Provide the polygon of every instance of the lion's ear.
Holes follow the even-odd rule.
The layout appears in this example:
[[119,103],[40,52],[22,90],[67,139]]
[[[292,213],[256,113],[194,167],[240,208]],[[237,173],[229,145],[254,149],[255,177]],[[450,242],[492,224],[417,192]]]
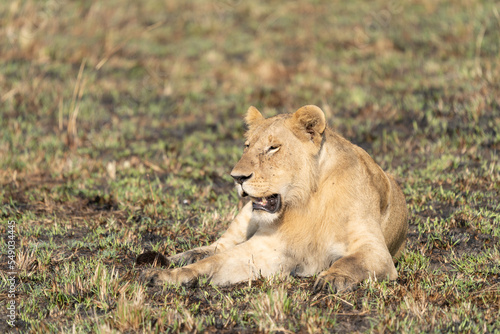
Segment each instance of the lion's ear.
[[326,122],[324,112],[318,107],[314,105],[306,105],[297,110],[293,115],[293,118],[292,118],[299,130],[308,135],[309,135],[309,139],[313,140],[315,142],[319,140],[320,143],[322,141],[319,138],[325,130],[326,126]]
[[253,123],[258,122],[256,121],[264,120],[264,118],[260,112],[253,106],[250,106],[247,112],[245,119],[246,124],[250,127]]

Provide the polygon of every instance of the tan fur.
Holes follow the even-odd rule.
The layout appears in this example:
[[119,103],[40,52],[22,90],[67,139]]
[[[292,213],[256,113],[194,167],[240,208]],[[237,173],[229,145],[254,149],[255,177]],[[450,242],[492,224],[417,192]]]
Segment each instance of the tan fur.
[[[214,284],[225,285],[275,274],[292,274],[300,276],[319,274],[314,287],[317,292],[328,284],[336,291],[352,288],[356,284],[367,278],[396,280],[397,274],[393,260],[403,248],[407,233],[407,209],[403,194],[393,178],[385,173],[366,152],[327,128],[323,111],[315,106],[304,106],[292,114],[282,114],[266,120],[254,106],[249,108],[246,119],[249,128],[243,156],[230,174],[235,178],[240,195],[249,196],[251,200],[241,211],[221,238],[213,244],[170,257],[170,261],[186,265],[175,269],[151,269],[143,272],[142,279],[154,284],[165,282],[184,284],[194,284],[200,276],[207,276]],[[280,210],[274,213],[253,209],[252,203],[274,194],[280,194],[282,203]]]

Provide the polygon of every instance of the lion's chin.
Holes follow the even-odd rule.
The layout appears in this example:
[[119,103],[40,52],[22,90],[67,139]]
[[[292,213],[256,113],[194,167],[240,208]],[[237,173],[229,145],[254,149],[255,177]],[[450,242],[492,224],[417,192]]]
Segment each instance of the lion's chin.
[[274,213],[278,212],[281,208],[282,203],[281,202],[281,196],[278,194],[274,194],[266,197],[252,197],[252,202],[253,210],[261,210],[270,213]]

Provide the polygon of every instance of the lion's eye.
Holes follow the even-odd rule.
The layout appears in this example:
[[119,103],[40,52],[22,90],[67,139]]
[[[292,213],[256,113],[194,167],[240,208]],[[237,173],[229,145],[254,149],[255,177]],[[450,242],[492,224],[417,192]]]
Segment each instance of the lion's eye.
[[244,149],[248,149],[250,145],[247,141],[244,145]]
[[269,147],[267,151],[267,153],[272,154],[277,152],[280,148],[280,146],[278,145],[273,145]]

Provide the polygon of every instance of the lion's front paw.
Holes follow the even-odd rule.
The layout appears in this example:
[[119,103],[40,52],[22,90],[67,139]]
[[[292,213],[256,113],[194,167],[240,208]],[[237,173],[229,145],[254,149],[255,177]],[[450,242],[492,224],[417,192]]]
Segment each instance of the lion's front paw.
[[187,268],[165,269],[158,269],[155,268],[151,269],[147,269],[142,272],[139,278],[140,281],[147,284],[149,286],[158,286],[162,285],[166,283],[177,284],[186,286],[193,287],[197,285],[197,280],[198,276],[195,271]]
[[163,269],[158,269],[152,268],[154,269],[145,269],[141,274],[139,278],[140,283],[145,283],[149,286],[160,286],[164,284],[166,282],[172,282],[172,280],[169,274],[169,270]]
[[346,275],[336,273],[322,272],[318,277],[314,285],[313,290],[314,294],[318,293],[324,289],[330,288],[334,293],[338,292],[349,291],[353,290],[356,286],[356,280]]
[[189,265],[197,262],[213,254],[213,252],[210,252],[206,250],[198,249],[194,249],[196,250],[191,250],[186,252],[169,257],[168,260],[176,264],[176,265],[183,266]]

